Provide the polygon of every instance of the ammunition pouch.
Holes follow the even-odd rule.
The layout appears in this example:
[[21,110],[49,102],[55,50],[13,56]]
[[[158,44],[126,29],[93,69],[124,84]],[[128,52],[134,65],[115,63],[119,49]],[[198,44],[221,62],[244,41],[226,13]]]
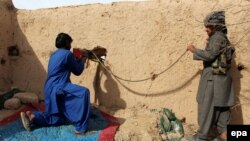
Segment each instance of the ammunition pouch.
[[228,46],[222,49],[221,53],[220,54],[214,61],[212,64],[212,70],[213,74],[221,75],[225,75],[230,68],[231,66],[231,61],[233,57],[232,56],[235,50],[231,45]]

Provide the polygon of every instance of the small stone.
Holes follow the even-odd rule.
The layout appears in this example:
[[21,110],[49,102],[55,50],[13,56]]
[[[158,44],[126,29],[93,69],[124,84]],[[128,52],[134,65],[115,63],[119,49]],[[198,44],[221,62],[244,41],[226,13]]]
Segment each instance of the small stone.
[[163,134],[163,133],[162,129],[160,129],[158,130],[159,134]]
[[135,122],[135,125],[138,126],[138,122]]
[[162,141],[163,139],[164,141],[167,140],[167,136],[165,134],[161,134]]

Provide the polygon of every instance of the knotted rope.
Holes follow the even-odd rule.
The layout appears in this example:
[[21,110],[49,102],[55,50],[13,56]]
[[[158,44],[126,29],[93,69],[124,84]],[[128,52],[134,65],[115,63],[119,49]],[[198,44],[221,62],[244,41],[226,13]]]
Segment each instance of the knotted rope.
[[174,66],[177,62],[179,62],[180,59],[185,55],[187,51],[185,51],[185,52],[181,54],[179,58],[177,58],[177,60],[165,69],[158,73],[152,75],[152,76],[141,79],[134,80],[128,79],[123,78],[115,74],[114,74],[112,70],[107,68],[101,60],[100,62],[100,60],[96,55],[94,52],[91,52],[95,57],[97,61],[98,62],[102,65],[101,66],[113,76],[117,79],[120,80],[130,82],[140,82],[149,80],[153,80],[160,75],[164,73]]

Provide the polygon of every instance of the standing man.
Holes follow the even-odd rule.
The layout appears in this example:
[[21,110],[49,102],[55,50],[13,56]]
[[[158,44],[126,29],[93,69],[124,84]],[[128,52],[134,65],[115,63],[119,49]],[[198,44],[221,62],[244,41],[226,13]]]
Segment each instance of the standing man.
[[48,67],[48,73],[44,88],[45,96],[45,112],[33,112],[29,111],[25,112],[21,112],[21,117],[24,128],[29,131],[31,130],[31,123],[40,126],[52,126],[70,123],[74,125],[76,134],[84,134],[87,130],[87,121],[89,116],[90,110],[90,101],[89,90],[82,86],[76,85],[71,83],[70,77],[71,73],[79,75],[83,72],[84,68],[84,64],[86,60],[86,57],[76,58],[70,50],[71,48],[72,38],[68,34],[64,33],[59,33],[56,39],[55,45],[58,49],[50,56]]
[[234,95],[231,75],[229,71],[233,52],[234,52],[234,48],[231,45],[227,37],[227,28],[225,24],[225,15],[224,11],[215,11],[206,16],[204,20],[205,31],[207,32],[208,38],[206,46],[204,50],[196,48],[194,45],[188,45],[186,49],[193,53],[193,59],[203,61],[204,68],[201,75],[198,91],[197,97],[198,107],[198,120],[199,128],[197,134],[186,139],[193,141],[208,141],[208,134],[212,126],[215,125],[220,135],[217,139],[220,140],[227,140],[227,126],[230,121],[230,108],[234,103]]

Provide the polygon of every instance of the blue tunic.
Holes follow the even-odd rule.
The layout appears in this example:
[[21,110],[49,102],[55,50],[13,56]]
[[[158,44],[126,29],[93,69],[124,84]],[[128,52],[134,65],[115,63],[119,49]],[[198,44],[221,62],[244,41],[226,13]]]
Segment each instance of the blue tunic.
[[59,49],[53,53],[50,58],[48,66],[48,74],[47,79],[45,83],[44,89],[45,95],[45,112],[34,112],[35,116],[34,123],[42,126],[57,125],[64,124],[65,122],[69,122],[74,124],[75,128],[78,132],[86,132],[87,128],[86,124],[89,116],[90,110],[90,105],[89,90],[86,88],[78,85],[72,84],[70,80],[70,76],[71,72],[76,75],[80,75],[83,71],[84,67],[84,63],[80,60],[77,60],[69,50],[63,49]]

